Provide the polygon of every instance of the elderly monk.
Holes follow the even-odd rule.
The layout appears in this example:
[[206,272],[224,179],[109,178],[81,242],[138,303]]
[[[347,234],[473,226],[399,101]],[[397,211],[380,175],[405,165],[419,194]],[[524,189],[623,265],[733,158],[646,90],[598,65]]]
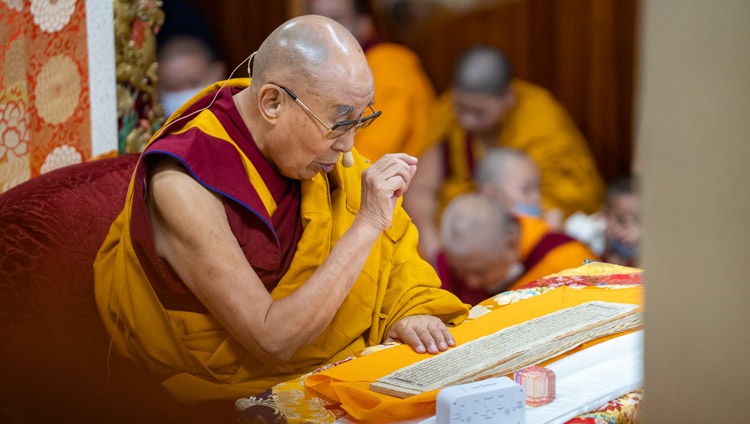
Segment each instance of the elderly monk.
[[444,288],[454,293],[465,302],[473,305],[487,298],[507,290],[513,290],[537,279],[566,269],[581,266],[586,259],[599,259],[585,245],[563,234],[551,232],[546,222],[540,219],[526,216],[513,216],[501,204],[479,193],[469,193],[456,196],[445,209],[441,224],[441,236],[445,242],[444,250],[437,255],[437,267]]
[[430,113],[435,101],[435,92],[418,56],[405,46],[387,41],[378,35],[375,29],[373,16],[368,0],[308,0],[308,9],[310,13],[326,16],[337,21],[349,29],[361,44],[374,78],[376,107],[384,112],[377,126],[368,131],[359,133],[355,138],[355,147],[364,156],[374,161],[388,153],[402,152],[415,156],[419,155],[424,149],[425,136]]
[[394,341],[406,343],[419,353],[444,351],[455,344],[446,325],[456,325],[467,316],[467,306],[441,287],[438,275],[416,252],[417,232],[399,201],[416,171],[417,159],[405,154],[386,155],[371,166],[356,152],[350,158],[355,131],[372,123],[379,114],[373,110],[373,78],[359,44],[343,26],[323,16],[303,16],[288,21],[271,33],[247,63],[251,79],[232,80],[209,87],[180,108],[154,137],[142,156],[130,186],[125,208],[111,228],[94,265],[98,307],[116,351],[146,366],[179,401],[194,402],[235,398],[263,392],[275,384],[345,358],[371,345]]
[[545,209],[560,209],[565,217],[579,210],[591,213],[599,209],[603,193],[603,183],[586,142],[565,110],[546,90],[527,82],[512,78],[510,63],[502,52],[488,46],[474,46],[461,56],[454,71],[452,86],[439,100],[429,127],[428,140],[429,149],[420,156],[420,169],[405,200],[405,204],[420,232],[420,247],[426,259],[433,261],[441,244],[437,227],[442,209],[455,195],[474,190],[472,176],[475,166],[488,146],[501,146],[515,148],[528,154],[537,164],[541,173],[541,188],[542,204]]

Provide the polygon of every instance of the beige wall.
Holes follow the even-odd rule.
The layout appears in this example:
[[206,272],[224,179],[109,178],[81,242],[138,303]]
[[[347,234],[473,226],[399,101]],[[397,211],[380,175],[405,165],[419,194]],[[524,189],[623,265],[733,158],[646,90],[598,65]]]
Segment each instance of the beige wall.
[[638,160],[644,179],[645,218],[644,263],[646,274],[646,399],[643,421],[649,423],[750,423],[750,0],[643,0],[641,4],[640,63],[636,132],[639,147]]

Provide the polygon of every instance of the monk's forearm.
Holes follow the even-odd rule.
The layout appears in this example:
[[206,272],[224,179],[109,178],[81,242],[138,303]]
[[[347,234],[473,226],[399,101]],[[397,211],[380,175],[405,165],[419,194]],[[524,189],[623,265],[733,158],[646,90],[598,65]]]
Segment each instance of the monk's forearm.
[[375,242],[382,232],[366,223],[356,219],[354,224],[338,241],[331,251],[327,259],[299,289],[287,296],[275,301],[270,305],[264,324],[266,331],[265,349],[277,356],[279,360],[287,359],[298,349],[316,339],[330,323],[358,277]]

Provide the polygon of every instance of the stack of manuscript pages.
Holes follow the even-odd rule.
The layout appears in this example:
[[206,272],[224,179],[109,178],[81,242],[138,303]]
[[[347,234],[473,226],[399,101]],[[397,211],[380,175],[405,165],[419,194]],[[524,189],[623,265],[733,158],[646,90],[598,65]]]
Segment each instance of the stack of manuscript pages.
[[373,391],[403,398],[432,390],[492,377],[506,375],[524,367],[539,363],[573,349],[581,344],[594,339],[642,326],[642,314],[637,311],[638,305],[593,301],[551,313],[476,339],[400,369],[373,382],[370,387]]

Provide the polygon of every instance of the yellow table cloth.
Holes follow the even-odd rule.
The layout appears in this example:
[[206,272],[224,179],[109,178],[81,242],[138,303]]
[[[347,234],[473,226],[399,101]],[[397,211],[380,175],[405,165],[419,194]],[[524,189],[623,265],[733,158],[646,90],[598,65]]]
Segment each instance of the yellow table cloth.
[[[343,416],[350,420],[361,422],[393,422],[434,415],[437,390],[402,399],[370,391],[370,383],[399,368],[425,358],[424,354],[418,354],[405,345],[371,347],[357,357],[324,367],[311,374],[274,386],[270,398],[261,399],[251,398],[238,400],[238,409],[242,410],[253,404],[271,406],[279,411],[278,421],[261,421],[295,423],[333,423]],[[469,319],[451,330],[456,340],[460,344],[505,328],[561,309],[596,300],[643,305],[642,270],[599,263],[592,263],[543,278],[520,289],[499,294],[480,303],[472,309]],[[568,423],[626,423],[637,422],[638,407],[643,394],[641,390],[627,394],[592,412],[573,419]],[[558,360],[563,356],[625,333],[592,341],[542,364]],[[244,421],[241,413],[240,422],[258,422]]]

